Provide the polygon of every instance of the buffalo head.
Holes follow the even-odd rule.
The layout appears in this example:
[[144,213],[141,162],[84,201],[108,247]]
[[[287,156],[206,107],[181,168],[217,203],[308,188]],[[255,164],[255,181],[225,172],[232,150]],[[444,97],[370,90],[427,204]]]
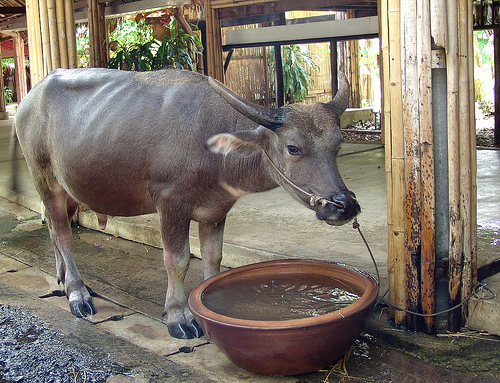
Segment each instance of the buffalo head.
[[332,225],[341,225],[349,221],[361,211],[355,196],[345,185],[339,173],[336,162],[336,157],[340,147],[341,139],[339,124],[339,118],[348,105],[349,95],[349,85],[344,75],[341,78],[339,90],[333,99],[328,103],[302,104],[287,105],[277,109],[257,105],[240,97],[212,78],[209,79],[210,83],[220,96],[239,112],[260,126],[255,129],[236,132],[219,134],[210,138],[207,143],[207,147],[214,152],[226,155],[231,154],[248,155],[264,151],[263,162],[275,183],[280,185],[297,200],[315,211],[318,218]]

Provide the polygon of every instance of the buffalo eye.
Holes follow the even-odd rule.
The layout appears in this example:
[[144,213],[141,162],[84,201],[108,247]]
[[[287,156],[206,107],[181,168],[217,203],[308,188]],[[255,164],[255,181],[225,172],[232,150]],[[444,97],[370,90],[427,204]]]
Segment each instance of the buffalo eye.
[[300,155],[301,153],[300,149],[297,147],[293,145],[287,145],[288,153],[292,155]]

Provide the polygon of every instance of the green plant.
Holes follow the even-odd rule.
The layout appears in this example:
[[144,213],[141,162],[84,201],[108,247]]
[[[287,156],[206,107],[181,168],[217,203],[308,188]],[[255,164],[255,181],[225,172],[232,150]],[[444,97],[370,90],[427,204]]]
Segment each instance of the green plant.
[[[299,45],[282,46],[282,55],[283,77],[285,97],[288,102],[300,102],[307,98],[309,86],[313,86],[313,79],[311,75],[311,71],[319,71],[319,66],[313,58],[310,51]],[[271,89],[275,85],[273,80],[275,67],[274,54],[274,47],[271,47],[269,54],[272,58],[267,62],[270,62],[270,78]]]
[[13,90],[6,86],[4,88],[4,92],[5,100],[6,104],[14,102],[13,101]]
[[200,52],[201,42],[196,35],[192,36],[182,30],[176,21],[173,17],[167,25],[169,32],[160,42],[152,37],[148,40],[129,43],[122,43],[118,42],[119,48],[113,57],[108,61],[106,66],[109,68],[143,71],[155,70],[167,68],[186,69],[196,70],[197,56]]
[[[109,40],[115,42],[118,46],[125,45],[131,45],[137,43],[143,43],[152,39],[152,34],[151,27],[145,23],[144,19],[137,21],[132,19],[124,18],[115,20],[113,22],[115,26],[109,33]],[[87,24],[79,24],[76,28],[76,33],[77,53],[79,60],[79,67],[88,67],[90,64],[90,55],[89,51],[90,47],[89,38],[89,30]],[[110,57],[114,57],[113,51]]]

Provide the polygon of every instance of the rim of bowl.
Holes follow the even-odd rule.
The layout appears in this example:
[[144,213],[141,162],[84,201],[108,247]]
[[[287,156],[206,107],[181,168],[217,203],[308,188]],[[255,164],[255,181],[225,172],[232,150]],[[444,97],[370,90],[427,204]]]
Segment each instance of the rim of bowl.
[[[233,327],[244,328],[250,328],[256,330],[267,330],[288,329],[317,326],[336,320],[343,320],[351,317],[371,306],[378,295],[379,289],[379,285],[371,275],[365,271],[351,266],[329,261],[302,259],[281,259],[279,260],[265,261],[234,268],[223,272],[205,280],[192,291],[188,299],[189,306],[194,315],[209,321]],[[252,320],[236,318],[220,314],[207,308],[202,302],[202,296],[205,290],[212,285],[220,281],[228,276],[235,276],[248,272],[249,270],[274,268],[279,265],[292,268],[298,264],[303,264],[312,266],[316,266],[320,265],[334,269],[340,269],[366,281],[365,286],[365,290],[358,300],[344,308],[325,314],[317,316],[279,321],[271,321]]]

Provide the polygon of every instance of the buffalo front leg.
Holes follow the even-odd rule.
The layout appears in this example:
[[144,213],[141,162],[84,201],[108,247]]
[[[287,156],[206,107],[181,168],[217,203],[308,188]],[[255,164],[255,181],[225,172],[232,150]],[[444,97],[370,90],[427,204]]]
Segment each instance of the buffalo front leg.
[[54,245],[55,250],[56,268],[56,273],[58,281],[64,284],[65,293],[68,299],[71,311],[75,316],[80,317],[95,314],[96,311],[89,293],[82,279],[71,254],[73,242],[70,221],[77,208],[77,202],[70,198],[61,186],[58,184],[52,188],[52,192],[48,198],[44,198],[45,211],[50,237]]
[[189,229],[190,219],[188,214],[182,217],[173,217],[169,214],[161,213],[160,216],[163,246],[164,265],[167,272],[168,280],[164,315],[167,316],[167,325],[170,335],[175,338],[184,339],[189,339],[202,336],[203,332],[187,305],[187,300],[184,289],[184,280],[189,267],[190,256],[189,239]]
[[219,273],[222,258],[223,240],[223,235],[226,217],[215,224],[199,223],[199,228],[200,250],[203,262],[204,274],[204,278],[207,279]]

